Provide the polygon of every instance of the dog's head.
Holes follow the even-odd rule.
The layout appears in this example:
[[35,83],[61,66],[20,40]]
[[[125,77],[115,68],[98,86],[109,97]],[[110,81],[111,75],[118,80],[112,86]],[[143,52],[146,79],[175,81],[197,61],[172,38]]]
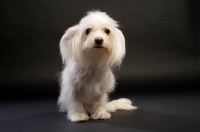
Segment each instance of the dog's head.
[[125,41],[124,37],[122,33],[118,28],[118,25],[116,21],[111,18],[105,13],[97,11],[92,11],[94,12],[89,12],[86,16],[81,19],[80,23],[74,26],[69,28],[63,36],[60,42],[60,48],[63,61],[64,62],[66,63],[71,60],[75,60],[77,62],[82,64],[83,65],[87,65],[91,62],[96,62],[99,64],[104,65],[108,65],[109,67],[116,66],[120,66],[121,63],[125,54]]

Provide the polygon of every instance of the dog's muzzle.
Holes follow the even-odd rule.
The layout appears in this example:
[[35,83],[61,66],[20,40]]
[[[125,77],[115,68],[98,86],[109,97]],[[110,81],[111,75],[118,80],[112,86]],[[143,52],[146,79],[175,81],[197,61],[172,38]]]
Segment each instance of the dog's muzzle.
[[95,48],[104,48],[102,46],[103,42],[103,38],[102,37],[99,37],[95,38]]

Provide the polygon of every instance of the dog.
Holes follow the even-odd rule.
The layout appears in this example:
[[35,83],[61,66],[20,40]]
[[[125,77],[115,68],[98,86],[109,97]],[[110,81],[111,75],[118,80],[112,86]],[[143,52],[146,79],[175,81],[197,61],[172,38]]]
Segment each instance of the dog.
[[68,114],[67,118],[73,122],[79,122],[86,121],[90,119],[108,119],[111,117],[111,113],[115,112],[117,110],[132,110],[138,107],[133,106],[131,101],[129,99],[123,98],[109,102],[108,101],[108,94],[114,90],[115,84],[115,78],[112,72],[112,68],[118,68],[122,62],[125,54],[125,39],[122,33],[118,28],[119,27],[118,23],[104,12],[96,11],[89,11],[86,16],[82,18],[78,24],[68,28],[64,35],[62,37],[60,41],[60,51],[62,59],[64,65],[64,69],[61,74],[60,81],[61,88],[58,103],[61,112],[67,112]]

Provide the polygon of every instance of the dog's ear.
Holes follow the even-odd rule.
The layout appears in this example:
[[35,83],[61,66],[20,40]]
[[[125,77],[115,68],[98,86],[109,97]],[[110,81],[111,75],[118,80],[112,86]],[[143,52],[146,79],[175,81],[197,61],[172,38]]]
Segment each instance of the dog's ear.
[[79,25],[75,25],[75,26],[68,28],[64,35],[62,37],[60,41],[60,46],[59,44],[60,50],[60,51],[62,58],[63,63],[67,63],[67,59],[68,61],[72,56],[74,47],[77,47],[75,46],[77,43],[78,39],[78,35]]
[[115,43],[113,47],[113,60],[112,58],[113,62],[113,66],[116,67],[120,67],[122,61],[125,55],[126,50],[125,47],[125,39],[123,33],[117,28],[115,28]]

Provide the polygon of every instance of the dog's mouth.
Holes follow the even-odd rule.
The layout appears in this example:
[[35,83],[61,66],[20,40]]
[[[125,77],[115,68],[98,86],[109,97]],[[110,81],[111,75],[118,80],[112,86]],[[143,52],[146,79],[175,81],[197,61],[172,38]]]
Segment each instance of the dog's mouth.
[[105,48],[103,46],[99,45],[95,45],[94,48]]

